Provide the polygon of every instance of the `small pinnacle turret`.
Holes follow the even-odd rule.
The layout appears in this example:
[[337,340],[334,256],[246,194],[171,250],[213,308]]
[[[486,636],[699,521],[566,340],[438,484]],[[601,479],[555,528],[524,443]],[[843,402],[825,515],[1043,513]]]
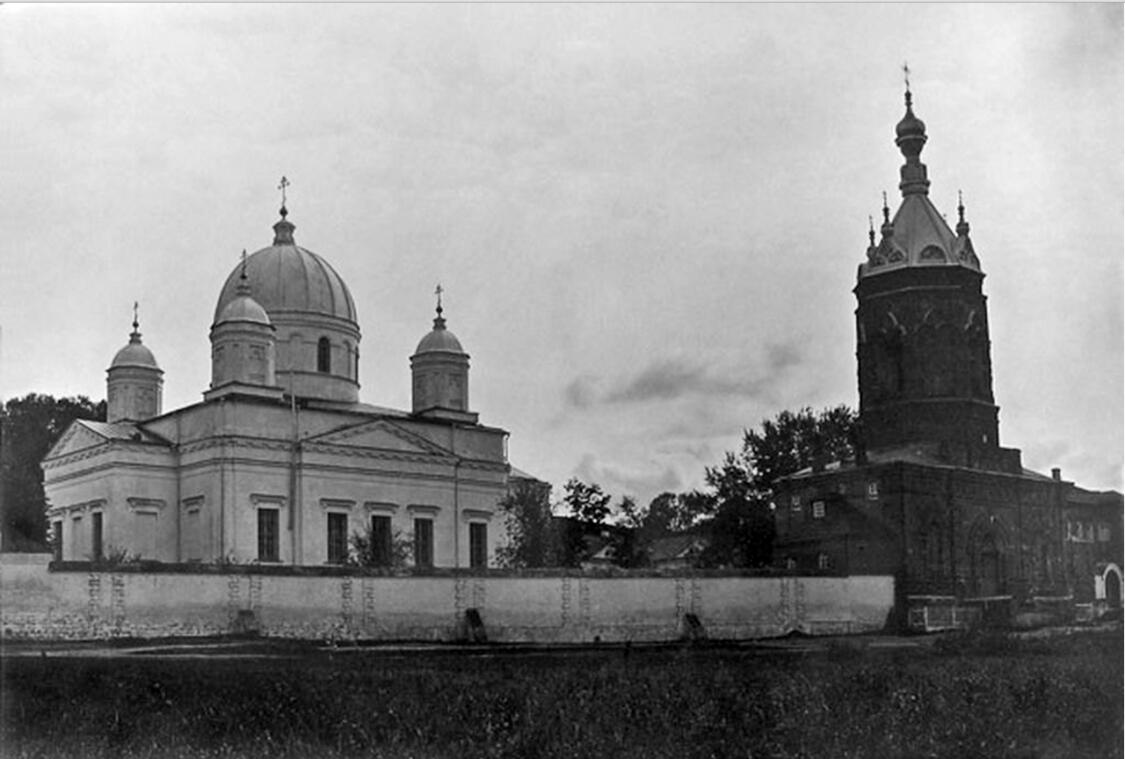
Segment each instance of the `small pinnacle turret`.
[[138,303],[134,301],[132,327],[128,344],[117,352],[107,370],[107,421],[139,421],[160,415],[162,400],[162,372],[151,351],[143,344],[139,327]]
[[440,417],[458,421],[475,421],[476,415],[469,411],[468,385],[469,359],[456,336],[447,329],[442,300],[443,289],[440,284],[434,289],[437,300],[432,330],[420,341],[414,354],[410,359],[413,386],[412,407],[415,414]]
[[959,218],[956,230],[958,237],[966,237],[970,230],[969,224],[965,218],[965,208],[963,203],[962,192],[958,189],[958,212]]

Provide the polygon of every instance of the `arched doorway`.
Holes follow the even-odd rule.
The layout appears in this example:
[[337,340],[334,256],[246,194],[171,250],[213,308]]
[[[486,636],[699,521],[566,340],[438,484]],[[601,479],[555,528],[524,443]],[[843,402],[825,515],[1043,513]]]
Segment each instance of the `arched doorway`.
[[1111,608],[1116,608],[1121,606],[1122,602],[1122,579],[1120,570],[1114,565],[1110,564],[1105,568],[1103,576],[1104,598],[1107,605]]
[[992,517],[977,524],[970,534],[971,585],[978,597],[992,597],[1005,595],[1007,590],[1007,564],[1005,532],[1001,523],[996,518]]
[[981,596],[992,596],[999,595],[1003,589],[1002,557],[993,535],[989,535],[982,541],[978,565],[979,571],[978,578]]

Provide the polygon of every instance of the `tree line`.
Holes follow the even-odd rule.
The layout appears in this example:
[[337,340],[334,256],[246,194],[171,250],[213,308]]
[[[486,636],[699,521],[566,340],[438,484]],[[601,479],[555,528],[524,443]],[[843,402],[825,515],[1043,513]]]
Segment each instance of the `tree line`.
[[0,551],[42,551],[47,549],[46,499],[43,488],[43,476],[39,463],[75,419],[102,421],[106,419],[106,401],[94,402],[84,396],[57,398],[43,394],[32,393],[23,397],[10,399],[0,407],[0,531]]
[[773,514],[774,485],[779,478],[815,464],[852,457],[856,449],[857,419],[854,410],[842,405],[815,412],[808,406],[795,412],[784,411],[753,429],[745,429],[739,450],[726,452],[720,464],[705,468],[705,489],[678,493],[662,492],[645,507],[626,494],[617,502],[597,484],[571,478],[564,486],[561,501],[552,505],[549,484],[521,480],[501,503],[511,541],[499,554],[500,563],[510,567],[575,567],[587,564],[607,563],[626,568],[649,566],[653,548],[660,539],[679,535],[698,537],[699,552],[689,558],[692,566],[748,568],[770,566],[775,533]]

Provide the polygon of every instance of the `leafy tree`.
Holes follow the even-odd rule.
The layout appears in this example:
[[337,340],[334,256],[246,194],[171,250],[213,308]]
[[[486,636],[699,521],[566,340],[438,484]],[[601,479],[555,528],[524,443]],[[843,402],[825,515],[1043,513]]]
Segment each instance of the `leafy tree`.
[[496,552],[501,566],[516,568],[531,568],[557,566],[560,562],[561,545],[559,532],[552,517],[550,499],[550,484],[520,480],[499,504],[499,508],[503,512],[509,541]]
[[572,477],[564,486],[565,493],[563,501],[569,509],[572,516],[581,521],[594,524],[604,524],[611,512],[610,504],[611,496],[603,491],[598,484],[587,484],[576,478]]
[[678,494],[669,492],[661,493],[651,501],[642,521],[638,526],[644,538],[650,540],[670,534],[682,532],[689,529],[702,519],[715,513],[716,503],[713,495],[696,491]]
[[618,566],[629,568],[639,567],[647,564],[647,556],[639,533],[648,515],[648,510],[639,507],[634,497],[625,495],[616,509],[619,518],[617,528],[610,532],[610,540],[613,550],[613,563]]
[[105,401],[94,403],[84,396],[56,399],[51,396],[32,393],[20,398],[10,399],[0,409],[0,517],[2,521],[3,539],[2,550],[16,551],[43,550],[47,533],[46,506],[40,462],[74,420],[81,419],[104,421],[106,417]]
[[706,481],[713,490],[718,506],[711,524],[711,544],[704,554],[704,561],[710,565],[765,566],[772,560],[772,545],[775,533],[771,503],[774,483],[780,478],[822,461],[846,458],[854,455],[856,434],[856,415],[850,408],[842,405],[815,413],[807,407],[795,412],[783,411],[774,420],[763,420],[760,430],[745,430],[741,451],[725,453],[723,464],[706,469]]
[[808,406],[796,412],[783,411],[773,420],[763,420],[760,431],[748,430],[744,432],[743,447],[735,462],[746,472],[752,491],[759,496],[772,495],[773,484],[780,478],[822,461],[847,458],[854,455],[857,430],[856,413],[844,404],[815,413]]
[[390,535],[375,535],[374,524],[368,524],[365,531],[353,533],[349,541],[351,549],[347,563],[363,567],[400,568],[408,566],[413,553],[413,535],[396,530]]

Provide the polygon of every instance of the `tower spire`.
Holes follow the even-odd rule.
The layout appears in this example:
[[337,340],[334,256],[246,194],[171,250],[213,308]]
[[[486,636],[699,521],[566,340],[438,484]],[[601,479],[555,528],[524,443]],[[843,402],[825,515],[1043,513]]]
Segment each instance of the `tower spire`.
[[908,65],[904,63],[903,67],[905,90],[904,94],[906,113],[902,119],[896,126],[896,143],[906,160],[900,171],[901,178],[900,189],[904,197],[911,194],[927,194],[929,186],[926,168],[920,161],[920,155],[927,140],[924,123],[914,115],[912,108],[912,92],[910,88],[910,71]]

